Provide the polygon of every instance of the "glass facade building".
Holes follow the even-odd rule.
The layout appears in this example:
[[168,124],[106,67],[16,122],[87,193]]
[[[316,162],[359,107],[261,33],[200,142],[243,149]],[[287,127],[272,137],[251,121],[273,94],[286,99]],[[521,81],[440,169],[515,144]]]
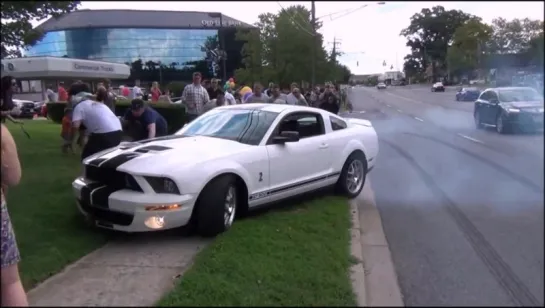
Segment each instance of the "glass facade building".
[[144,65],[150,61],[181,70],[191,62],[200,61],[206,58],[206,51],[202,48],[211,40],[217,40],[218,29],[158,29],[124,28],[115,29],[99,28],[81,28],[50,32],[46,33],[42,40],[37,43],[26,52],[25,56],[50,56],[97,60],[122,63],[132,63],[140,59]]

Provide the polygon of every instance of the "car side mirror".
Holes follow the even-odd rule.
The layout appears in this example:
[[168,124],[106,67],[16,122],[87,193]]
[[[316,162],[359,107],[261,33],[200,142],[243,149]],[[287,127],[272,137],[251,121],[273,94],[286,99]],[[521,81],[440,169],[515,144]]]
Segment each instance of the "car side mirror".
[[299,132],[295,131],[281,131],[279,135],[274,137],[273,138],[273,143],[276,144],[282,144],[290,142],[298,142],[300,138],[299,137]]

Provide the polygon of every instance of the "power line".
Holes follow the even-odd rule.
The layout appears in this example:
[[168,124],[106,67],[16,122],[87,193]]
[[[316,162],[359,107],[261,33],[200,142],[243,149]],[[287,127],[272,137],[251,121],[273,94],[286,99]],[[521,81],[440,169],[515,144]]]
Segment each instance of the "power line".
[[299,30],[304,32],[312,37],[314,37],[314,34],[305,29],[306,28],[302,26],[293,18],[297,15],[296,11],[295,14],[293,16],[289,14],[285,8],[281,5],[279,1],[277,1],[277,3],[285,14],[287,14],[291,21],[295,24],[294,27]]

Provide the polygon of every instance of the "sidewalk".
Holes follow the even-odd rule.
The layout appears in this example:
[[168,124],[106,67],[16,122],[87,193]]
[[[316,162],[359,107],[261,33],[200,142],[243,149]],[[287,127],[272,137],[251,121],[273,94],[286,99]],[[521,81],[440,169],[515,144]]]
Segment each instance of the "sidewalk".
[[177,233],[157,233],[122,235],[102,248],[84,257],[28,292],[28,298],[31,306],[151,306],[173,287],[175,280],[189,268],[194,257],[209,241],[194,237],[185,237]]

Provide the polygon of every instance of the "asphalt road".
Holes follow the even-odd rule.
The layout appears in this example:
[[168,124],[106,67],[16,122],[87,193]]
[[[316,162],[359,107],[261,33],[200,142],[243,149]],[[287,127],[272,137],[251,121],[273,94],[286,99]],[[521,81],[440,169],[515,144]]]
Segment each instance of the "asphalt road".
[[379,135],[380,149],[377,165],[370,176],[378,207],[406,306],[470,305],[487,306],[544,306],[544,188],[543,135],[499,135],[493,131],[475,130],[472,115],[472,103],[455,102],[454,91],[433,94],[428,88],[393,87],[381,91],[371,88],[353,88],[349,94],[355,111],[347,116],[370,119]]

